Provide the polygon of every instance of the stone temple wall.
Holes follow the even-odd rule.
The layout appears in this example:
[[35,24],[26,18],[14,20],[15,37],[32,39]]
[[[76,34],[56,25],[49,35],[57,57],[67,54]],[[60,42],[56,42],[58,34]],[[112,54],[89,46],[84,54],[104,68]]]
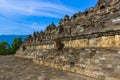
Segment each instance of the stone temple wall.
[[[64,43],[64,48],[76,48],[76,49],[88,47],[120,47],[120,35],[116,35],[114,36],[104,36],[96,38],[84,39],[79,39],[66,41],[62,41],[63,45]],[[35,49],[41,49],[39,50],[48,49],[56,49],[56,47],[55,42],[54,44],[50,44],[40,45],[35,45]]]
[[[51,67],[59,69],[73,72],[81,74],[87,76],[92,77],[97,79],[95,80],[120,80],[120,0],[99,0],[96,6],[87,10],[86,11],[81,13],[81,12],[74,14],[70,19],[68,15],[67,15],[60,21],[58,26],[56,27],[54,23],[53,23],[46,28],[45,32],[36,32],[32,35],[29,35],[27,39],[24,42],[18,51],[17,50],[16,56],[28,58],[33,59],[35,63],[42,65]],[[64,43],[64,47],[62,50],[58,50],[57,47],[57,43],[56,39],[60,39],[60,41],[63,46]]]
[[84,39],[65,40],[61,41],[64,43],[64,50],[60,51],[57,51],[56,48],[55,44],[37,45],[26,46],[26,49],[24,50],[23,51],[22,47],[18,50],[16,56],[33,59],[34,62],[38,64],[55,68],[62,70],[73,72],[83,75],[95,78],[98,80],[119,80],[120,78],[120,61],[119,63],[120,57],[120,35],[112,35],[110,36],[103,36],[95,38],[86,39],[82,38]]
[[52,49],[50,50],[46,49],[40,50],[41,49],[36,50],[34,45],[32,48],[32,46],[23,51],[24,50],[20,49],[18,50],[16,56],[27,58],[33,59],[34,62],[41,65],[48,66],[53,68],[57,68],[58,69],[72,72],[87,76],[92,77],[97,79],[95,80],[119,80],[120,78],[120,61],[119,63],[120,57],[120,49],[118,48],[91,48],[73,49],[74,48],[69,49],[65,49],[61,51],[57,51],[56,49]]

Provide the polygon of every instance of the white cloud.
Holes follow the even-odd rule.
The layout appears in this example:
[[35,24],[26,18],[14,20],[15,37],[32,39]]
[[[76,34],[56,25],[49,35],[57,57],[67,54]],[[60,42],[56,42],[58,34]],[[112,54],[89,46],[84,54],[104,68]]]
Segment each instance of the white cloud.
[[34,24],[33,22],[30,26],[29,24],[29,29],[36,31],[44,30],[46,25],[42,25],[34,22]]
[[[0,24],[1,29],[0,30],[0,34],[30,34],[34,32],[35,31],[37,31],[44,30],[49,23],[47,23],[51,21],[50,20],[46,21],[47,19],[47,18],[42,21],[41,20],[43,19],[39,19],[40,20],[38,21],[35,20],[39,20],[37,19],[32,19],[33,17],[31,16],[42,17],[48,17],[48,19],[53,18],[53,19],[56,18],[61,18],[66,14],[72,14],[76,12],[77,10],[76,11],[69,7],[65,5],[61,4],[61,0],[0,0],[0,20],[1,26]],[[29,19],[26,18],[30,18],[30,22]]]
[[40,0],[0,0],[0,13],[6,15],[19,15],[32,16],[30,15],[37,16],[43,16],[52,17],[59,18],[66,14],[71,14],[76,12],[72,9],[64,5],[56,3],[52,3],[48,0],[47,1],[47,2]]

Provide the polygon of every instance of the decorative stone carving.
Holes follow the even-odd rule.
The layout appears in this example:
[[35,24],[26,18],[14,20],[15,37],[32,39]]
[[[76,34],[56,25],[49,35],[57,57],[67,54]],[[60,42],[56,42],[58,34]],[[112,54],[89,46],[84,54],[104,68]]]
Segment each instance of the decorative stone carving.
[[65,15],[64,20],[65,21],[69,20],[69,16],[67,15]]
[[64,46],[64,45],[58,37],[55,41],[56,42],[56,46],[57,50],[63,50]]
[[82,27],[78,25],[76,29],[76,31],[77,33],[82,32],[84,31],[84,27]]

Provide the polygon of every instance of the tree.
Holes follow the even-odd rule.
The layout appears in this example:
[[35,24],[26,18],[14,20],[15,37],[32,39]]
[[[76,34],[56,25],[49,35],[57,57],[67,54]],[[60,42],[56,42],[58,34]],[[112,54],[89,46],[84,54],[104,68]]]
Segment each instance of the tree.
[[8,54],[15,54],[16,52],[19,48],[22,43],[22,38],[20,36],[19,38],[15,38],[12,44],[10,50],[9,48]]
[[9,50],[10,47],[8,43],[6,42],[0,42],[0,55],[6,55],[8,50]]
[[15,54],[16,52],[19,48],[22,43],[22,38],[20,36],[19,38],[15,38],[11,46],[8,46],[10,45],[6,42],[0,42],[0,55],[6,55]]

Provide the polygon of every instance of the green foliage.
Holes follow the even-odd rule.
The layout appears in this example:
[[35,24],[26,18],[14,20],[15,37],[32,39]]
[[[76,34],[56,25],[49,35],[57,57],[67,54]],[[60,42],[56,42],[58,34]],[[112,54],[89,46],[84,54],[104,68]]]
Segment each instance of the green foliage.
[[16,50],[20,48],[19,47],[22,43],[22,38],[20,36],[19,38],[14,40],[12,44],[12,48],[11,48],[13,51],[13,53],[16,53]]
[[6,42],[0,42],[0,55],[6,55],[8,50],[9,50],[10,47],[8,43]]
[[10,45],[6,42],[1,42],[0,45],[0,55],[6,55],[11,54],[15,54],[16,52],[19,48],[22,43],[22,38],[20,36],[19,38],[15,38],[11,46],[8,46]]

